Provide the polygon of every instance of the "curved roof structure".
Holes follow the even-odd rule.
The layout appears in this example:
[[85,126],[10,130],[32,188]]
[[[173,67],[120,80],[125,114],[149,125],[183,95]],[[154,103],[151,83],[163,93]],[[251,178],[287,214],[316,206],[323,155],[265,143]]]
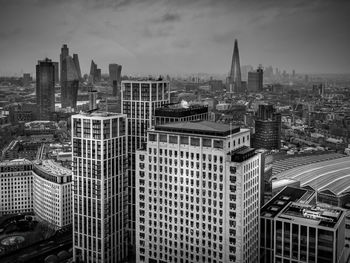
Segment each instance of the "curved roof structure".
[[308,186],[317,191],[320,192],[336,195],[341,195],[347,192],[350,192],[350,157],[345,157],[301,166],[288,170],[276,175],[277,180],[286,179],[291,179],[300,181],[301,187]]

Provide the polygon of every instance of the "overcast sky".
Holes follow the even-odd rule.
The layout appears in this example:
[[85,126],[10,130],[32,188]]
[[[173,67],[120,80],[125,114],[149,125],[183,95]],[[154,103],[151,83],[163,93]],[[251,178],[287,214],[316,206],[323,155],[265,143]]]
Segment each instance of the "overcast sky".
[[0,0],[0,75],[12,75],[27,72],[34,73],[37,60],[48,57],[58,62],[61,45],[67,43],[71,53],[78,53],[83,73],[88,73],[92,58],[102,68],[102,73],[107,73],[109,63],[118,63],[123,65],[123,74],[148,73],[156,75],[166,73],[201,72],[225,74],[229,71],[234,41],[237,37],[240,54],[241,65],[270,65],[291,71],[307,73],[350,73],[350,0],[166,0],[5,0]]

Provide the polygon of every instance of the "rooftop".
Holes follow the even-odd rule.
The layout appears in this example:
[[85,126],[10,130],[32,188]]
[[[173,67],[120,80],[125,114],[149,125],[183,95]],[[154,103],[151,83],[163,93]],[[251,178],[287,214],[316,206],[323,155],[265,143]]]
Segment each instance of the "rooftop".
[[93,117],[107,118],[121,116],[125,116],[124,114],[111,112],[100,111],[96,110],[97,111],[88,111],[86,112],[82,111],[78,114],[71,116],[75,118],[79,118],[83,117],[84,118],[88,117],[95,118]]
[[330,160],[297,167],[283,172],[274,176],[279,180],[286,179],[290,179],[300,181],[300,185],[303,187],[308,186],[316,191],[325,193],[337,196],[350,192],[350,157],[345,157],[341,158],[335,159]]
[[52,160],[42,160],[38,162],[37,162],[35,166],[37,168],[43,172],[55,176],[70,176],[72,171],[62,166],[58,163]]
[[284,189],[277,194],[267,203],[261,208],[261,216],[273,218],[277,216],[290,202],[294,202],[299,201],[302,199],[307,200],[314,195],[314,192],[309,191],[305,189],[296,188],[292,187],[285,187]]
[[303,224],[308,223],[306,224],[318,225],[333,228],[337,223],[340,218],[344,213],[340,208],[334,207],[327,207],[317,206],[306,204],[296,203],[292,202],[279,216],[279,218],[292,220]]
[[32,163],[32,162],[26,159],[13,159],[15,160],[7,161],[0,162],[0,166],[7,166],[24,165],[31,165]]
[[208,106],[198,105],[193,105],[184,107],[182,104],[170,104],[156,109],[155,112],[155,116],[176,117],[183,117],[204,113],[208,113]]
[[241,129],[238,127],[225,124],[207,121],[195,121],[191,122],[178,122],[165,124],[156,126],[154,130],[161,131],[167,131],[183,133],[202,134],[204,135],[219,136],[223,137],[231,134],[238,133]]

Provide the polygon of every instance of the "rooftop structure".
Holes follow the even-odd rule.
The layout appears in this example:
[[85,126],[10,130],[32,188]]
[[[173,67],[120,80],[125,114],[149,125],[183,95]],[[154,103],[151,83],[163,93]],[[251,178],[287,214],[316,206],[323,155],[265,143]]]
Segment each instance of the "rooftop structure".
[[212,136],[219,136],[221,137],[226,136],[240,132],[240,127],[233,126],[225,124],[207,121],[193,121],[195,122],[190,122],[172,123],[156,126],[154,130],[161,131],[167,131],[183,133],[187,133],[200,134]]

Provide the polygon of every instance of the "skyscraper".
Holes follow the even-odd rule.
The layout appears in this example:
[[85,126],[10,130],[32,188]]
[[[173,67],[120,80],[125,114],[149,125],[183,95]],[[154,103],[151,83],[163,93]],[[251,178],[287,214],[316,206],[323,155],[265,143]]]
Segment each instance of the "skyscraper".
[[259,242],[259,198],[260,167],[261,161],[260,156],[250,147],[250,129],[242,129],[228,125],[205,121],[195,122],[183,122],[165,124],[148,131],[148,138],[147,145],[136,152],[136,216],[137,220],[136,229],[137,238],[136,249],[137,253],[136,262],[215,262],[219,263],[234,262],[258,262]]
[[126,255],[125,216],[125,203],[124,194],[127,151],[127,137],[126,116],[121,114],[99,112],[95,110],[72,116],[72,148],[73,200],[73,257],[75,261],[110,263],[120,262]]
[[257,72],[248,72],[248,92],[262,92],[263,90],[263,70],[261,66],[259,66],[259,68],[255,71]]
[[79,82],[81,78],[81,74],[79,62],[77,53],[73,55],[73,59],[70,55],[69,57],[69,50],[66,44],[64,44],[61,49],[60,59],[61,67],[61,76],[60,74],[61,82],[61,100],[62,108],[70,107],[72,108],[76,108],[78,88],[79,88]]
[[227,81],[228,86],[229,88],[229,92],[233,93],[234,92],[243,92],[242,88],[241,73],[240,63],[239,52],[238,48],[237,39],[235,39],[233,53],[232,59],[231,68]]
[[267,150],[280,149],[281,145],[281,114],[276,112],[273,105],[259,105],[257,116],[255,122],[255,134],[254,147],[258,149],[265,149]]
[[135,154],[136,150],[146,141],[146,130],[152,127],[155,109],[170,102],[170,89],[168,81],[158,80],[136,81],[129,80],[127,81],[122,81],[122,113],[127,115],[128,125],[128,147],[129,153],[128,162],[129,160],[128,180],[129,224],[130,234],[129,239],[132,247],[135,243],[135,181],[135,162],[136,164]]
[[38,108],[39,114],[39,119],[44,120],[50,120],[51,113],[55,111],[55,79],[54,64],[50,59],[46,58],[46,59],[42,61],[38,61],[38,63],[36,66],[36,101]]
[[121,75],[122,65],[114,64],[109,64],[109,75],[110,85],[112,86],[113,90],[113,96],[121,98],[120,97],[120,93],[121,79]]
[[59,82],[59,62],[53,62],[54,66],[55,78],[55,84],[58,84]]
[[92,60],[91,62],[90,71],[89,82],[91,83],[95,83],[101,81],[101,69],[98,68],[96,63]]

